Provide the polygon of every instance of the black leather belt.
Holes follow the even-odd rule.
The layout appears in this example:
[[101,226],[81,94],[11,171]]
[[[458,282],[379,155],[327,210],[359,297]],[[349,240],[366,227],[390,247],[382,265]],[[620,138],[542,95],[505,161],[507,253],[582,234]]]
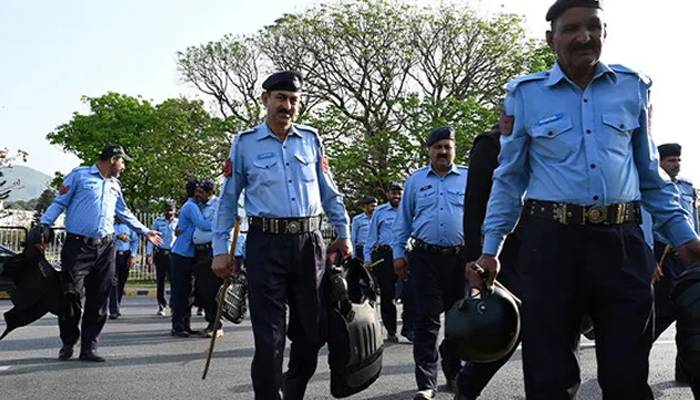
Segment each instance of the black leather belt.
[[390,252],[392,251],[392,247],[389,245],[378,245],[380,246],[375,246],[373,249],[373,251],[378,252]]
[[262,231],[263,233],[282,234],[296,234],[312,232],[320,229],[321,217],[295,218],[289,218],[279,219],[259,217],[249,217],[249,224],[250,228]]
[[117,251],[117,255],[121,256],[126,254],[131,252],[129,251],[131,250],[127,250],[123,251]]
[[156,247],[155,246],[155,251],[158,253],[165,255],[169,255],[170,253],[170,249],[164,249]]
[[69,233],[65,236],[68,237],[66,238],[80,241],[89,246],[96,247],[108,244],[113,241],[113,234],[107,235],[101,238],[94,238],[76,234]]
[[413,247],[420,250],[435,254],[448,255],[457,255],[461,251],[463,247],[462,245],[454,246],[443,246],[433,245],[426,242],[417,238],[413,238]]
[[207,243],[200,244],[196,244],[194,245],[196,250],[199,251],[206,251],[212,249],[212,244],[211,242],[207,242]]
[[584,206],[555,202],[535,200],[526,200],[524,210],[525,215],[553,220],[562,224],[573,225],[617,225],[629,223],[641,224],[641,208],[639,202],[622,203],[605,206]]

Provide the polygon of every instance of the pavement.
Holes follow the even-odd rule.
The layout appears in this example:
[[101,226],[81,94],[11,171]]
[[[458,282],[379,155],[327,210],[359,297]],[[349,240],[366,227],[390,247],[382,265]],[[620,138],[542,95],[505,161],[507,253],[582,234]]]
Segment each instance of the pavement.
[[[73,359],[64,363],[56,359],[60,344],[55,316],[47,316],[29,326],[13,332],[0,343],[0,397],[4,400],[29,399],[130,399],[254,399],[250,378],[250,365],[254,351],[250,321],[246,319],[239,325],[228,324],[224,326],[225,335],[217,340],[214,358],[206,381],[201,377],[209,343],[208,339],[174,338],[169,335],[169,318],[156,316],[155,298],[144,296],[124,297],[121,319],[108,320],[101,337],[100,352],[108,362],[96,364]],[[403,342],[385,347],[382,376],[364,392],[347,398],[351,400],[388,400],[411,399],[415,390],[411,344]],[[673,327],[663,334],[652,350],[649,381],[657,399],[692,399],[689,388],[676,385],[673,380],[675,352]],[[510,361],[499,371],[480,398],[484,400],[519,400],[525,398],[522,380],[521,353],[518,349]],[[600,399],[601,395],[595,376],[595,349],[593,341],[583,340],[580,352],[582,379],[578,399]],[[321,352],[316,374],[309,384],[306,399],[329,399],[329,372],[325,347]],[[202,317],[193,317],[193,328],[203,328],[205,324]],[[12,307],[8,300],[0,300],[0,313]],[[443,392],[438,395],[439,400],[452,399],[452,395]],[[439,385],[445,385],[444,377],[440,376]],[[0,329],[4,329],[4,322],[0,322]]]

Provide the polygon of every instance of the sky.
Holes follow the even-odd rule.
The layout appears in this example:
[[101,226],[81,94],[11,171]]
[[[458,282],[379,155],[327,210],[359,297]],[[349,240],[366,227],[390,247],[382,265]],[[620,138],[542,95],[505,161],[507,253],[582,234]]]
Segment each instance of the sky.
[[[191,46],[217,40],[226,34],[249,34],[272,22],[284,13],[299,12],[319,1],[308,0],[62,0],[0,0],[0,148],[7,148],[12,152],[22,148],[30,153],[26,165],[51,175],[57,170],[65,174],[80,163],[77,158],[48,143],[46,135],[59,125],[69,121],[76,110],[84,114],[89,111],[80,100],[82,96],[99,96],[111,91],[142,97],[157,102],[182,95],[192,98],[199,95],[181,81],[176,69],[175,54]],[[684,0],[667,0],[661,4],[650,0],[615,0],[605,2],[608,36],[601,59],[608,63],[621,63],[652,77],[652,102],[654,106],[653,137],[657,144],[673,141],[683,144],[683,165],[681,175],[700,183],[700,141],[695,130],[693,93],[700,93],[700,80],[696,71],[697,19],[700,4]],[[499,11],[513,12],[525,16],[528,29],[533,36],[543,38],[547,27],[544,17],[553,0],[468,0],[469,4],[484,14]],[[428,0],[410,0],[421,5],[435,3]]]

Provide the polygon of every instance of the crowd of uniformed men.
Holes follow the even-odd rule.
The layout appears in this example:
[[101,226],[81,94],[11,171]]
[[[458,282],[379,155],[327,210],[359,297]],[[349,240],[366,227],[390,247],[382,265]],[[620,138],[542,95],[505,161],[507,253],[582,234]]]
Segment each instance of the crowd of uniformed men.
[[[40,222],[49,225],[65,210],[67,238],[62,254],[64,290],[71,300],[61,321],[61,360],[70,358],[80,335],[82,360],[104,361],[96,352],[97,337],[105,322],[108,297],[110,318],[117,318],[125,280],[136,250],[137,234],[149,237],[147,262],[156,266],[159,315],[165,312],[164,278],[171,275],[172,336],[202,335],[191,328],[190,313],[194,297],[205,312],[207,335],[220,335],[222,326],[215,326],[215,293],[222,280],[240,270],[245,255],[249,285],[249,306],[255,344],[251,375],[256,399],[301,399],[315,370],[321,345],[319,288],[327,257],[358,257],[373,272],[381,292],[380,310],[388,342],[399,342],[396,301],[403,303],[400,334],[413,344],[417,400],[436,397],[439,365],[457,399],[476,399],[492,377],[511,355],[492,363],[465,363],[438,340],[441,314],[465,294],[465,285],[490,287],[497,278],[522,300],[522,355],[527,399],[573,399],[580,383],[577,349],[584,315],[593,320],[599,381],[605,399],[653,399],[648,382],[650,346],[675,318],[668,296],[675,277],[700,258],[696,193],[690,182],[679,177],[682,147],[675,143],[654,147],[651,132],[650,80],[632,69],[599,61],[606,31],[601,2],[593,0],[557,0],[545,17],[552,25],[545,38],[559,59],[550,70],[513,79],[508,85],[501,119],[489,132],[475,138],[470,154],[470,168],[455,164],[455,130],[448,126],[434,128],[424,140],[429,164],[413,172],[403,184],[394,181],[386,186],[386,204],[370,196],[361,201],[362,212],[349,221],[341,193],[335,187],[317,130],[293,122],[301,105],[302,75],[293,71],[274,73],[265,80],[261,100],[267,111],[266,122],[235,135],[219,199],[213,181],[191,181],[186,184],[187,200],[175,218],[175,203],[166,203],[163,215],[148,229],[132,216],[124,202],[117,178],[129,159],[121,146],[107,146],[94,166],[77,168],[66,177],[55,200]],[[231,235],[242,192],[249,226],[245,250],[238,249],[232,262],[229,258]],[[337,238],[327,247],[320,233],[321,213],[336,227]],[[282,372],[286,337],[292,342],[287,372]],[[688,380],[681,362],[676,367],[677,381]],[[83,287],[86,307],[79,330]],[[642,225],[642,213],[652,216]]]

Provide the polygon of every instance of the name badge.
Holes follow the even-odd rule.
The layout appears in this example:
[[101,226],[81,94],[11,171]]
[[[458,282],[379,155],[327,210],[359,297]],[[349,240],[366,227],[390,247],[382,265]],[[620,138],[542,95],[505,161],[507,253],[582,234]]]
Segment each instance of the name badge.
[[538,120],[538,125],[543,125],[552,122],[556,121],[562,118],[563,115],[560,112],[549,117],[547,117],[539,121]]
[[419,191],[424,191],[432,188],[432,185],[429,184],[429,185],[424,186],[419,189]]
[[257,155],[257,159],[265,159],[274,157],[274,153],[272,152],[268,152],[264,153],[261,153]]

